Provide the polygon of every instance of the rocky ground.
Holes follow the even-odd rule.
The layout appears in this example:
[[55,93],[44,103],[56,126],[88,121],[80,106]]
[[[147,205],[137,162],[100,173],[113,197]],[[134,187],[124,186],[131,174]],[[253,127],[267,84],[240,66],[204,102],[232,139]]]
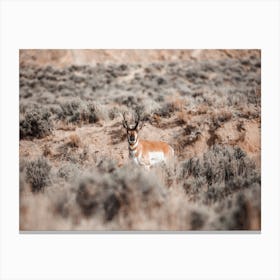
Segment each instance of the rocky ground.
[[[231,230],[242,229],[259,230],[261,223],[261,176],[260,172],[261,136],[261,60],[259,51],[211,51],[145,51],[121,51],[97,51],[89,57],[89,52],[73,53],[69,52],[54,55],[41,51],[21,51],[20,57],[20,230]],[[157,166],[149,172],[131,164],[128,159],[128,151],[125,131],[122,127],[122,112],[127,112],[132,120],[135,110],[140,112],[144,126],[140,134],[142,139],[167,141],[174,149],[176,156],[175,171],[168,166]],[[78,54],[82,57],[77,61]],[[47,60],[52,64],[47,66]]]

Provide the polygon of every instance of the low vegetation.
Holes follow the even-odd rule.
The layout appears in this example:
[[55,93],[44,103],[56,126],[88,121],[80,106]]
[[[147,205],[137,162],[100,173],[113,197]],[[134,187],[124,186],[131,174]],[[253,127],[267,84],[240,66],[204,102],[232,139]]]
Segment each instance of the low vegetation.
[[36,192],[43,191],[46,186],[50,184],[50,173],[51,167],[47,160],[45,158],[41,157],[36,160],[32,161],[29,162],[26,167],[26,181],[30,184],[32,192]]
[[23,117],[20,121],[20,139],[42,138],[46,136],[50,135],[53,127],[52,122],[50,118],[51,114],[44,108],[33,108],[35,109],[31,109],[25,113]]

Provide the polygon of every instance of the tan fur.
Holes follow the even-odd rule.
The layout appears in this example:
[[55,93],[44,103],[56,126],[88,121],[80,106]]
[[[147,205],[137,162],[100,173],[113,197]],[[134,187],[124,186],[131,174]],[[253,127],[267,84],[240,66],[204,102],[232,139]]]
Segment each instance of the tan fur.
[[171,159],[171,158],[173,155],[173,150],[167,143],[160,141],[155,141],[139,140],[138,148],[137,149],[137,153],[141,153],[142,155],[142,157],[145,162],[149,162],[149,158],[148,153],[151,152],[163,152],[166,159],[166,160]]
[[134,135],[136,139],[137,139],[135,143],[129,143],[129,148],[130,158],[134,159],[137,164],[142,165],[143,165],[148,168],[153,165],[150,159],[149,153],[152,152],[162,152],[164,156],[164,162],[169,162],[174,156],[174,151],[171,146],[166,143],[167,142],[158,141],[138,140],[138,135],[136,131],[128,131],[128,140],[130,135]]

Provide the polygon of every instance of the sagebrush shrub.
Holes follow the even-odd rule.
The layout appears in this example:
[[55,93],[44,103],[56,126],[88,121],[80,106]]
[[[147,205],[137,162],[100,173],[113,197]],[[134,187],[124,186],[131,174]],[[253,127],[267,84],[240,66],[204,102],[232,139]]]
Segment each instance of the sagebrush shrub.
[[157,115],[158,115],[165,118],[170,118],[174,113],[177,109],[174,103],[165,103],[163,106],[155,111]]
[[58,118],[66,121],[72,123],[94,123],[107,118],[108,112],[107,112],[98,104],[94,102],[88,101],[83,101],[80,99],[72,99],[74,100],[69,100],[60,103],[60,107],[61,109],[58,113]]
[[87,114],[87,107],[85,103],[78,99],[74,99],[76,100],[69,100],[60,103],[61,111],[58,116],[61,119],[65,120],[69,122],[78,122],[84,120],[85,120]]
[[51,166],[47,160],[43,157],[42,157],[28,163],[27,162],[26,169],[26,178],[27,182],[29,182],[31,186],[32,192],[37,192],[43,190],[50,182],[50,176]]
[[53,128],[53,126],[52,122],[50,118],[51,114],[45,109],[41,108],[34,108],[25,113],[24,117],[20,122],[20,139],[31,138],[41,138],[50,135]]
[[76,200],[82,211],[85,216],[89,216],[98,213],[103,213],[103,216],[106,221],[110,221],[121,212],[124,215],[132,215],[136,211],[146,213],[155,210],[162,202],[164,194],[164,190],[154,178],[135,166],[128,165],[121,168],[114,168],[110,167],[110,173],[104,172],[104,160],[102,165],[97,168],[102,170],[96,170],[85,176],[80,181],[77,193]]
[[58,177],[65,179],[67,181],[73,180],[77,175],[79,171],[79,170],[78,166],[72,163],[65,163],[67,164],[63,164],[58,170],[57,173]]
[[185,161],[181,164],[181,170],[180,179],[182,180],[182,184],[185,190],[194,200],[201,199],[207,204],[212,202],[219,201],[236,191],[248,188],[255,185],[255,184],[260,185],[261,181],[261,177],[252,160],[249,159],[244,151],[243,151],[238,147],[215,145],[210,148],[210,150],[204,154],[202,158],[192,158]]

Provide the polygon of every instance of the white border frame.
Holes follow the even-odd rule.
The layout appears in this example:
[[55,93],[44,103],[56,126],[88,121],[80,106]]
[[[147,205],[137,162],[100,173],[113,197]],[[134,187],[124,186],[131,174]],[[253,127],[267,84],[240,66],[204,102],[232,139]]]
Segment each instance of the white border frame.
[[[270,0],[256,1],[145,1],[139,2],[121,1],[24,1],[1,1],[1,112],[1,178],[0,207],[1,213],[0,273],[2,279],[181,279],[280,279],[279,228],[279,127],[279,49],[279,2]],[[62,234],[54,235],[44,234],[38,235],[20,234],[18,228],[18,50],[23,48],[164,48],[258,48],[262,50],[262,234],[213,234],[209,235],[129,234],[100,234],[72,235]]]

